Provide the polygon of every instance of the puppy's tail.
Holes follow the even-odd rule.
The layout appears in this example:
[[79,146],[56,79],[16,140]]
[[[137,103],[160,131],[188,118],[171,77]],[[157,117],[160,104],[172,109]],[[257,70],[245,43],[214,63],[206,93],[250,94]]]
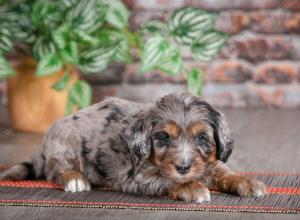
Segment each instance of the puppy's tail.
[[20,164],[15,165],[8,169],[3,171],[4,172],[0,172],[0,180],[23,180],[38,179],[42,177],[44,172],[45,160],[41,153],[39,153],[35,155],[29,161],[20,163]]

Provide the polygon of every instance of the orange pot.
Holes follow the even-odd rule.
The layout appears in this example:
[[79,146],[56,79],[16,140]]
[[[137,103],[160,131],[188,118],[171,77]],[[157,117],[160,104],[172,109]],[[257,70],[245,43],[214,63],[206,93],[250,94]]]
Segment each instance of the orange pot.
[[[16,74],[17,75],[8,79],[8,104],[11,123],[15,129],[28,132],[41,133],[45,132],[54,121],[64,116],[67,102],[67,91],[56,91],[50,87],[63,76],[64,72],[61,71],[53,75],[42,77],[35,77],[36,63],[33,59],[25,58],[15,65]],[[73,70],[71,81],[70,79],[69,84],[73,83],[78,79],[78,75]]]

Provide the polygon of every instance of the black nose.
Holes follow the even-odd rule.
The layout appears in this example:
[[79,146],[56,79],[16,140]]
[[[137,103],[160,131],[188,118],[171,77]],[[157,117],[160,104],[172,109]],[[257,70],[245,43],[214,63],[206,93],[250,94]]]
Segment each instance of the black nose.
[[185,166],[177,166],[176,164],[175,168],[176,167],[177,172],[181,174],[185,174],[189,172],[191,165]]

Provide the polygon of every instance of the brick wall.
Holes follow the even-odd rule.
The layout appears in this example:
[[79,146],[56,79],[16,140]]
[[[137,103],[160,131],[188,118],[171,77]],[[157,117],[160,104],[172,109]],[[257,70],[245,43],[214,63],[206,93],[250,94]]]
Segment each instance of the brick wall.
[[[172,0],[126,0],[127,5],[132,9],[131,25],[135,28],[149,19],[164,19],[169,16],[171,11],[178,7],[189,5],[220,13],[219,19],[216,23],[216,28],[227,33],[231,36],[227,46],[213,62],[203,64],[192,61],[191,56],[188,52],[184,53],[185,60],[192,66],[199,66],[203,67],[205,80],[204,97],[217,106],[229,106],[240,107],[269,105],[286,108],[300,108],[300,0],[294,0]],[[165,76],[158,72],[147,74],[143,76],[138,73],[138,63],[126,67],[124,73],[119,75],[120,81],[124,83],[119,87],[110,85],[107,90],[110,94],[139,99],[140,94],[148,94],[143,99],[153,99],[158,95],[163,94],[168,91],[184,89],[184,79],[180,77],[171,77]],[[97,81],[104,86],[100,89],[105,91],[105,76]],[[141,92],[139,88],[147,88],[147,92]]]
[[5,81],[1,81],[0,79],[0,104],[6,104],[6,88]]
[[[184,56],[187,63],[192,66],[201,67],[204,71],[204,97],[217,106],[243,107],[254,106],[273,106],[285,108],[300,108],[300,0],[172,0],[124,0],[132,11],[131,24],[134,29],[144,22],[150,19],[164,19],[169,16],[171,11],[178,7],[187,5],[199,7],[207,10],[220,12],[220,17],[216,24],[216,28],[231,35],[227,46],[214,61],[206,64],[196,62],[191,59],[191,54],[184,52]],[[138,63],[126,66],[113,66],[110,70],[96,76],[91,76],[87,78],[94,87],[95,101],[100,101],[105,95],[113,95],[143,101],[150,101],[168,92],[185,90],[185,83],[182,76],[170,77],[157,72],[141,75],[138,70]],[[0,82],[0,95],[3,86]]]

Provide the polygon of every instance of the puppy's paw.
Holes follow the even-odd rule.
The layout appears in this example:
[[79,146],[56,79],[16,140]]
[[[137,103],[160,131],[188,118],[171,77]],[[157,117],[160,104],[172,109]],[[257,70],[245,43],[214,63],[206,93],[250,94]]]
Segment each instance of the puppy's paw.
[[199,182],[190,182],[192,183],[181,184],[175,185],[170,191],[171,196],[175,199],[182,200],[188,202],[194,202],[201,203],[206,201],[210,201],[210,193],[208,188]]
[[224,187],[227,188],[229,192],[242,196],[252,196],[259,197],[267,194],[267,192],[265,184],[260,181],[246,177],[237,175],[236,175],[224,181],[223,182],[224,185],[229,185]]
[[75,171],[70,171],[66,173],[65,173],[63,177],[64,179],[64,191],[69,192],[76,192],[89,191],[91,190],[91,186],[90,183],[86,177],[80,173]]

